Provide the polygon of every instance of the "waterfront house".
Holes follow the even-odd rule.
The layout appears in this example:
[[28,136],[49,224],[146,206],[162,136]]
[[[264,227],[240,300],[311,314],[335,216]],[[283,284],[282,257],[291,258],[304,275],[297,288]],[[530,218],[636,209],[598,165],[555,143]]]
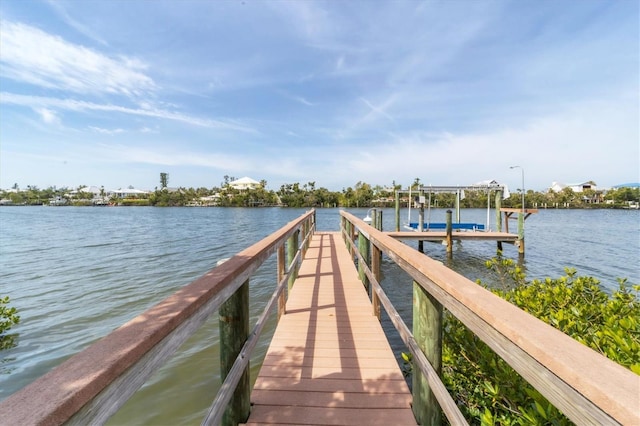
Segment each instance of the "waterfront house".
[[260,182],[254,180],[248,177],[244,177],[239,179],[238,179],[229,183],[229,186],[234,189],[241,190],[257,189],[261,186]]
[[[553,182],[550,188],[550,190],[557,193],[562,191],[566,188],[570,188],[576,194],[580,193],[584,193],[582,200],[585,203],[593,204],[597,204],[603,201],[603,195],[606,190],[598,189],[596,183],[592,181],[586,181],[586,182],[570,184],[564,184],[556,182]],[[589,193],[585,192],[589,191]]]
[[109,196],[114,196],[118,198],[144,198],[148,196],[150,192],[149,191],[139,190],[132,187],[126,189],[121,188],[107,192]]
[[219,206],[221,197],[220,193],[216,193],[213,195],[200,197],[199,200],[198,205],[205,206]]
[[587,181],[587,182],[568,184],[561,183],[557,182],[552,182],[550,190],[554,192],[560,192],[566,188],[570,188],[574,193],[581,193],[587,190],[597,190],[597,185],[592,181]]

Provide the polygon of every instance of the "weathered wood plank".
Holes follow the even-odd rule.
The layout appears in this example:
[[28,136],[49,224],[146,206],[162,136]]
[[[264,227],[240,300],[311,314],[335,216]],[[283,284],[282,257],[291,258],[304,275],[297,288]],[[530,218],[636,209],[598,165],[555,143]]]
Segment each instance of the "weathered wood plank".
[[[505,232],[452,232],[452,239],[463,241],[467,240],[472,241],[493,241],[514,242],[518,240],[518,235]],[[440,242],[441,241],[446,241],[447,236],[446,232],[437,231],[419,232],[407,232],[402,231],[398,232],[386,232],[385,234],[390,237],[402,240],[419,240]]]
[[376,408],[388,408],[393,409],[401,407],[410,407],[411,401],[411,395],[391,393],[370,395],[364,392],[360,393],[337,390],[324,392],[314,391],[305,392],[286,390],[262,390],[258,389],[253,391],[252,396],[252,401],[256,404],[261,405],[284,406],[309,406],[309,401],[317,407],[358,408],[369,405]]
[[286,424],[305,425],[348,425],[389,426],[416,425],[410,410],[404,408],[390,409],[385,408],[379,409],[374,407],[344,408],[297,406],[291,406],[287,407],[267,405],[256,405],[253,409],[255,416],[261,420],[253,420],[251,416],[246,425],[263,424],[275,424],[282,425]]
[[272,377],[258,377],[254,386],[253,390],[259,389],[270,390],[276,389],[281,390],[308,392],[332,392],[338,389],[345,392],[358,393],[365,393],[369,395],[385,394],[390,393],[395,394],[406,395],[407,387],[405,380],[387,380],[383,382],[344,380],[337,381],[337,379],[323,378],[292,380],[290,378]]
[[247,424],[416,424],[410,407],[411,395],[379,322],[373,314],[371,303],[364,287],[359,279],[350,254],[337,233],[316,234],[311,243],[287,302],[286,313],[281,319],[276,330],[252,393],[253,408]]

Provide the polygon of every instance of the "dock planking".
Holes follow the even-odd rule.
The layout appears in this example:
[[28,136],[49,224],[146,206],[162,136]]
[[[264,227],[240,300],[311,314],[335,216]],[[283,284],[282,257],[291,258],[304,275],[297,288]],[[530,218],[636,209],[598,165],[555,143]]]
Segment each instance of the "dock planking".
[[247,425],[267,424],[332,425],[389,425],[416,424],[411,408],[412,397],[380,324],[374,315],[369,298],[339,233],[315,233],[286,304],[286,313],[280,320],[251,394],[252,408]]
[[[478,231],[474,232],[470,231],[454,231],[452,234],[452,240],[469,241],[493,241],[515,243],[518,239],[518,235],[505,232],[490,232]],[[400,231],[396,232],[385,232],[386,235],[398,239],[407,239],[429,241],[442,241],[446,240],[447,236],[446,232],[440,231],[427,231],[423,232],[407,231]]]

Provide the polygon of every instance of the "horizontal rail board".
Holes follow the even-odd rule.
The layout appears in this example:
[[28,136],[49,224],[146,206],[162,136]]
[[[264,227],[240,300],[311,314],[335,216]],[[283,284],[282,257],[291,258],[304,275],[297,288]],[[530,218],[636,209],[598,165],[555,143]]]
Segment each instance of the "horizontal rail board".
[[[452,223],[451,226],[452,230],[485,230],[485,224],[471,223]],[[423,223],[423,230],[432,230],[430,229],[439,230],[446,229],[447,225],[446,223],[438,222],[436,223]],[[411,228],[416,229],[420,228],[418,222],[412,222],[407,225]]]
[[[518,235],[504,232],[452,232],[452,239],[454,240],[485,241],[491,241],[514,242],[518,240]],[[405,232],[401,231],[399,232],[384,232],[387,236],[398,239],[432,241],[444,241],[447,237],[446,232],[438,231],[431,231],[419,232],[411,231]]]

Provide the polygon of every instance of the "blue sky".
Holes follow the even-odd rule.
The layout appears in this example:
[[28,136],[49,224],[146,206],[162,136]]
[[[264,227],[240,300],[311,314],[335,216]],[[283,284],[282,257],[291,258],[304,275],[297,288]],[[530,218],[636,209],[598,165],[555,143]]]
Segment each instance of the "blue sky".
[[2,0],[0,4],[0,187],[104,185],[108,189],[129,186],[150,190],[159,185],[159,173],[169,173],[169,186],[210,187],[220,185],[225,175],[265,180],[271,190],[285,183],[313,183],[337,191],[361,181],[386,187],[395,181],[406,186],[416,178],[429,185],[466,185],[490,178],[519,189],[522,172],[508,167],[519,164],[525,170],[525,187],[542,191],[554,182],[571,183],[593,180],[601,187],[640,181],[639,2],[635,0],[495,1],[463,0],[439,1],[150,1],[125,0],[60,1]]

